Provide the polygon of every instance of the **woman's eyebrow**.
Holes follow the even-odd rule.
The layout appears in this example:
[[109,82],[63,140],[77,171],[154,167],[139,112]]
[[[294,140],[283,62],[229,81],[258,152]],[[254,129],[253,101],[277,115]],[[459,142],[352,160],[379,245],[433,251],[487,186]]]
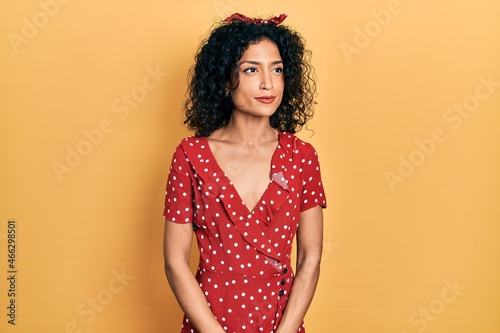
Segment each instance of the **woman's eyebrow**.
[[[239,65],[241,65],[245,63],[256,65],[260,65],[261,63],[261,62],[250,60],[246,60],[239,63]],[[281,64],[284,62],[281,60],[276,60],[271,63],[273,65],[277,64]]]

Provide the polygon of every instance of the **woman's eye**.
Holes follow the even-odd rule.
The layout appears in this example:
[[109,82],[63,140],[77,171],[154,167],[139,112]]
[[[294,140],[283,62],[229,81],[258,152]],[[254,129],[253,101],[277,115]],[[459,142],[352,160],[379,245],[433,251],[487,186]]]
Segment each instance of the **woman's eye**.
[[282,73],[283,72],[283,68],[279,67],[277,68],[276,69],[275,67],[274,72],[278,73]]
[[249,69],[245,69],[244,72],[249,73],[254,73],[256,72],[256,68],[247,68]]

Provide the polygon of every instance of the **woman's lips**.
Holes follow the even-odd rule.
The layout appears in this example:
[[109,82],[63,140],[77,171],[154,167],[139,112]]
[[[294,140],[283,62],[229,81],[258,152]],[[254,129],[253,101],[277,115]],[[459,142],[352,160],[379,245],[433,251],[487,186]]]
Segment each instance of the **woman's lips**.
[[260,102],[266,104],[271,104],[277,98],[274,96],[263,96],[255,98]]

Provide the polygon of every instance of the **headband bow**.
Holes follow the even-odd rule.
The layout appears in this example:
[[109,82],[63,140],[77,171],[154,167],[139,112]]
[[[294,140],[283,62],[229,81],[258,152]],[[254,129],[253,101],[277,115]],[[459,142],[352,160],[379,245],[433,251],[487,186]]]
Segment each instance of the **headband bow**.
[[225,22],[240,21],[249,22],[247,23],[263,24],[267,24],[272,23],[277,25],[283,22],[287,16],[287,14],[282,14],[272,17],[268,19],[255,18],[251,18],[244,15],[237,13],[235,13],[225,19]]

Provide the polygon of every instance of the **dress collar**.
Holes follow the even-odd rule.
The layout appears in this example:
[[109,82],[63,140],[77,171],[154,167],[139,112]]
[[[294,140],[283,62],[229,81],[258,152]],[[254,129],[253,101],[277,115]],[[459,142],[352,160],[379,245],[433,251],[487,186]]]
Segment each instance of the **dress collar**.
[[280,260],[279,256],[274,249],[269,238],[265,235],[266,226],[271,224],[275,213],[289,199],[290,191],[288,184],[290,171],[289,167],[293,161],[293,157],[296,151],[296,137],[286,132],[279,132],[278,145],[271,159],[270,183],[254,210],[250,212],[228,177],[217,163],[208,145],[207,139],[203,137],[191,137],[183,140],[182,147],[200,182],[205,184],[206,189],[223,203],[224,208],[233,224],[249,244],[254,245],[257,250],[267,256]]

